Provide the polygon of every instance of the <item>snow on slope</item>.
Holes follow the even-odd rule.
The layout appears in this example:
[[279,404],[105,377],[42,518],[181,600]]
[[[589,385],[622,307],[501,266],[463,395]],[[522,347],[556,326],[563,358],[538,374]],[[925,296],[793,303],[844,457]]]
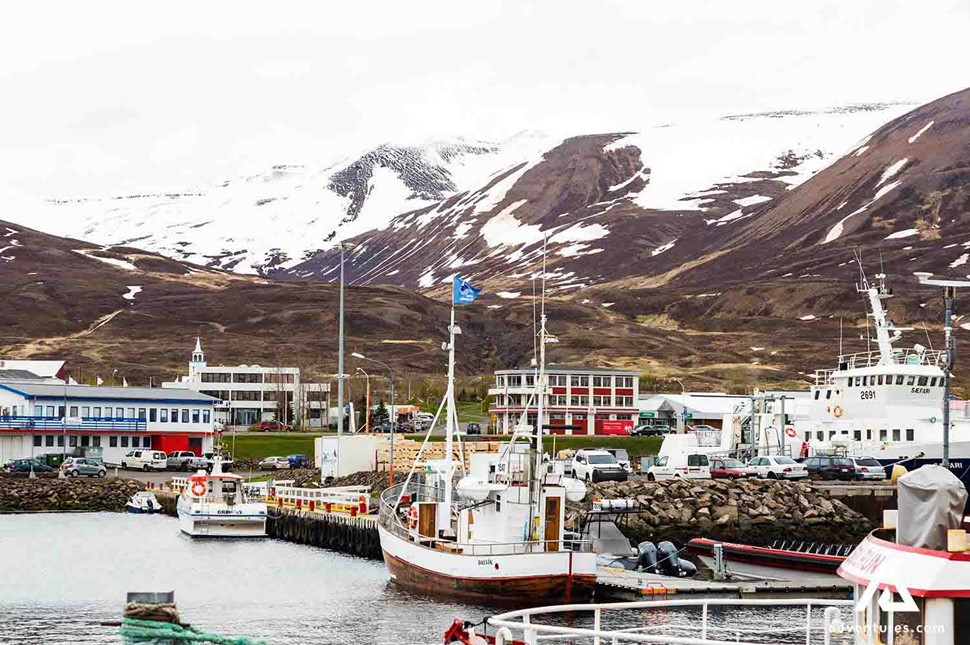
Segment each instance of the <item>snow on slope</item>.
[[674,210],[703,208],[704,194],[719,183],[736,183],[751,180],[744,176],[756,171],[786,171],[792,173],[780,178],[793,186],[801,183],[845,153],[851,144],[909,109],[909,104],[894,103],[850,106],[811,112],[793,111],[727,116],[718,120],[660,126],[631,135],[611,144],[609,150],[635,144],[640,150],[644,166],[650,169],[650,181],[635,199],[644,208]]

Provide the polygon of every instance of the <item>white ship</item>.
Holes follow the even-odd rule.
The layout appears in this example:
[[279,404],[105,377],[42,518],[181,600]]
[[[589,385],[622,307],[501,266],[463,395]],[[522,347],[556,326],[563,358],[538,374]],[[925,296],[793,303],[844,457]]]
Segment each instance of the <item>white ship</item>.
[[[587,542],[567,539],[564,529],[566,499],[577,501],[585,497],[585,486],[577,480],[553,473],[543,454],[541,430],[521,423],[501,453],[473,454],[469,471],[455,483],[464,462],[454,457],[456,445],[460,450],[454,394],[455,338],[461,333],[455,322],[452,308],[448,348],[448,389],[432,425],[432,430],[444,410],[446,433],[445,459],[423,462],[420,453],[405,482],[384,492],[381,502],[379,532],[384,558],[394,583],[417,591],[488,602],[529,599],[559,602],[591,596],[596,576],[596,557]],[[543,313],[535,398],[541,420],[545,386],[545,343],[552,342],[546,333]]]
[[222,472],[221,461],[216,457],[210,474],[202,470],[188,478],[186,486],[176,502],[180,531],[194,537],[266,537],[267,506],[262,499],[248,499],[245,492],[243,478],[235,474]]

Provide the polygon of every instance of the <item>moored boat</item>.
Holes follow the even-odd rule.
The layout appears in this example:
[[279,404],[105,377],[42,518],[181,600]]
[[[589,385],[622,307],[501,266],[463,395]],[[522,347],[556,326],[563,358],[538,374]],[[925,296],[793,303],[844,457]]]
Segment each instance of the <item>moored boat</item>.
[[729,574],[768,580],[790,580],[820,582],[837,582],[837,570],[851,551],[851,546],[812,544],[796,541],[766,547],[718,541],[705,538],[695,538],[688,541],[687,549],[713,571],[717,568],[715,546],[720,545],[725,565]]
[[247,498],[243,478],[235,474],[222,472],[221,459],[215,458],[210,474],[200,470],[188,479],[186,487],[178,498],[177,507],[180,531],[194,537],[266,537],[267,506],[263,500]]
[[153,493],[146,491],[141,491],[134,494],[128,501],[126,505],[126,510],[128,513],[141,514],[150,514],[161,513],[163,510],[161,505]]

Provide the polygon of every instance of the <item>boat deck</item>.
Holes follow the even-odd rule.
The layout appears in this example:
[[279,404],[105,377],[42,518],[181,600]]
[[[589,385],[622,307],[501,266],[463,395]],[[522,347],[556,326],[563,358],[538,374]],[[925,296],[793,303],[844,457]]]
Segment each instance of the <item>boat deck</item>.
[[834,599],[851,598],[852,586],[847,581],[835,580],[831,583],[810,581],[803,583],[796,581],[718,581],[693,578],[680,578],[601,567],[598,571],[595,594],[598,600],[634,601],[647,600],[667,600],[675,596],[687,596],[703,598],[823,598]]

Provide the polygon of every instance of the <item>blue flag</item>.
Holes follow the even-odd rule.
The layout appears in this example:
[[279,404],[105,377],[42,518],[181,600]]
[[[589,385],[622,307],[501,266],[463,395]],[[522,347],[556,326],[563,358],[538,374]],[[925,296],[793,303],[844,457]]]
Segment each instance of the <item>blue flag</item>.
[[467,281],[455,275],[453,283],[453,304],[465,304],[473,302],[482,290],[474,287]]

